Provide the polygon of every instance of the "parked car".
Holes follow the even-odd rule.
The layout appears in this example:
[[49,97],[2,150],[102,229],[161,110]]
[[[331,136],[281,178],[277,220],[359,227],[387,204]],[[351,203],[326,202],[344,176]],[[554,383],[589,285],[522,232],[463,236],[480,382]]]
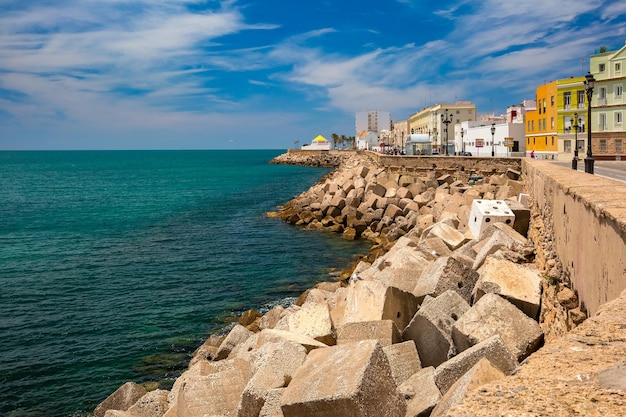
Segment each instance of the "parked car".
[[434,152],[433,150],[431,154],[432,156],[436,156],[440,155],[438,151],[434,150]]
[[464,151],[466,152],[462,152],[461,151],[460,156],[472,156],[472,153],[470,152]]

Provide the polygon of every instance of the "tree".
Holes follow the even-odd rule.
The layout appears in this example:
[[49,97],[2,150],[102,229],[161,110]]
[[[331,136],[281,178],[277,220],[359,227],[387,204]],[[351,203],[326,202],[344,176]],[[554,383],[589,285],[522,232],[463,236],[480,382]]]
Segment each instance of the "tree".
[[339,137],[336,133],[332,133],[331,135],[331,139],[333,143],[333,148],[337,149],[339,146]]

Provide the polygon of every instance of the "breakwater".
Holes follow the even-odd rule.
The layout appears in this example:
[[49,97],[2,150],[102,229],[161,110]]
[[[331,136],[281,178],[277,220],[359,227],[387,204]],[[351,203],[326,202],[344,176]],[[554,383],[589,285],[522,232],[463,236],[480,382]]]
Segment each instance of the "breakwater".
[[[321,284],[306,292],[289,308],[277,307],[263,315],[249,311],[225,338],[211,337],[195,354],[187,371],[176,381],[171,391],[146,393],[132,384],[121,388],[100,410],[117,407],[142,416],[145,403],[160,403],[165,417],[205,415],[276,416],[361,416],[447,415],[474,386],[500,380],[524,367],[528,357],[543,344],[549,334],[542,327],[547,293],[564,314],[553,314],[551,320],[563,319],[558,327],[564,332],[584,321],[575,292],[567,286],[548,246],[540,254],[550,270],[538,269],[532,237],[543,233],[531,221],[530,206],[514,205],[525,186],[516,169],[492,170],[489,177],[470,172],[472,185],[435,169],[423,175],[417,172],[391,172],[378,164],[377,157],[368,154],[351,157],[322,181],[271,214],[296,225],[341,233],[344,238],[366,238],[375,243],[371,256],[358,262],[337,282]],[[478,239],[468,232],[469,205],[474,199],[509,200],[520,218],[529,221],[511,226],[497,223]],[[619,406],[619,397],[593,402],[595,407]],[[110,410],[109,415],[125,415]]]

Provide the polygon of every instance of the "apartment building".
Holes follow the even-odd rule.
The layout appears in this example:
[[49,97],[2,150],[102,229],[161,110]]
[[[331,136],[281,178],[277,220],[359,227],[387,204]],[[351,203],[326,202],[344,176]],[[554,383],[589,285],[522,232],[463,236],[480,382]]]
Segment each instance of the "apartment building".
[[587,107],[584,80],[585,82],[585,76],[557,80],[557,109],[558,159],[563,160],[573,159],[575,150],[578,149],[578,159],[582,159],[586,152],[586,135]]
[[592,119],[591,123],[592,135],[592,152],[595,160],[620,160],[626,158],[624,147],[626,140],[626,129],[624,123],[624,117],[626,113],[626,105],[623,90],[626,79],[626,43],[620,50],[591,55],[590,60],[590,71],[596,80],[592,100]]
[[[427,107],[415,113],[409,117],[409,128],[411,134],[428,134],[432,145],[432,150],[444,155],[446,152],[445,146],[447,142],[447,150],[449,155],[454,155],[454,153],[460,151],[455,144],[456,140],[455,133],[457,125],[465,121],[476,121],[476,105],[469,101],[457,101],[454,103],[446,104],[442,103]],[[446,125],[442,116],[451,122]]]
[[552,81],[536,88],[536,110],[530,110],[526,112],[525,134],[527,154],[533,153],[536,158],[541,159],[558,159],[558,135],[557,128],[558,106],[557,100],[558,94],[557,81]]

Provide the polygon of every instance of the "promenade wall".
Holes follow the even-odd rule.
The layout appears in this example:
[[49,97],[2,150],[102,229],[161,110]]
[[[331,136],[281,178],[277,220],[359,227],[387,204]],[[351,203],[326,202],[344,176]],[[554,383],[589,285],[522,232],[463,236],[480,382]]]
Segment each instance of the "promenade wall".
[[562,265],[564,274],[571,280],[573,287],[578,293],[582,307],[586,308],[590,317],[596,313],[600,305],[617,298],[626,287],[626,184],[621,182],[564,168],[551,163],[524,158],[522,162],[523,177],[536,210],[544,224],[544,245],[551,245]]

